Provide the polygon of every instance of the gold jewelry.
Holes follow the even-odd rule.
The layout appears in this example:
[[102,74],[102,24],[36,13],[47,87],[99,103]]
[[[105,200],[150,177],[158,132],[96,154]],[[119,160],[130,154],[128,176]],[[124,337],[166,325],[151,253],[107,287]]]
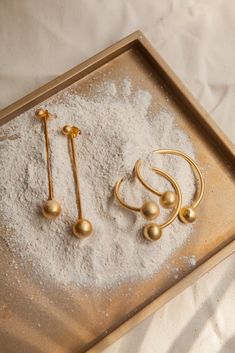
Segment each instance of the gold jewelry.
[[114,195],[117,200],[122,207],[130,210],[136,212],[140,212],[143,217],[147,220],[152,220],[156,218],[159,214],[159,208],[157,204],[155,202],[151,201],[147,201],[140,207],[136,207],[128,204],[121,198],[120,193],[120,188],[122,183],[125,179],[125,177],[123,177],[117,182],[116,183],[114,189]]
[[151,153],[168,154],[170,154],[182,157],[183,158],[189,163],[191,167],[194,172],[195,176],[198,175],[199,183],[200,186],[195,199],[191,205],[187,205],[181,208],[178,215],[180,220],[184,223],[191,223],[195,221],[196,217],[196,208],[201,201],[204,194],[205,186],[204,180],[201,172],[199,168],[196,163],[192,160],[193,159],[183,152],[175,150],[169,149],[163,149],[159,150],[156,150]]
[[89,220],[83,218],[82,206],[81,199],[80,188],[78,176],[78,168],[77,164],[74,140],[80,133],[81,135],[81,131],[78,127],[67,125],[62,128],[62,133],[67,136],[70,143],[71,148],[71,152],[72,166],[74,178],[76,195],[77,202],[78,218],[76,222],[73,226],[73,232],[75,236],[79,238],[83,238],[87,237],[91,234],[93,230],[93,226]]
[[[156,240],[160,238],[162,234],[162,229],[166,227],[172,223],[176,218],[181,207],[182,200],[182,196],[181,191],[176,181],[167,173],[157,168],[151,168],[157,174],[159,174],[167,179],[172,185],[174,189],[176,194],[177,200],[174,211],[169,219],[165,222],[159,225],[155,223],[150,223],[144,226],[143,232],[143,236],[148,240],[152,241]],[[145,202],[142,207],[138,207],[132,206],[126,203],[120,196],[120,187],[125,178],[121,178],[115,185],[114,190],[114,194],[117,200],[121,206],[135,212],[141,212],[144,217],[148,220],[153,220],[158,216],[159,212],[159,208],[154,202],[150,201]],[[139,160],[138,163],[142,163]],[[148,190],[152,192],[152,190]]]
[[50,142],[48,134],[48,120],[52,118],[52,116],[48,111],[41,108],[40,108],[36,110],[35,115],[38,118],[43,121],[44,127],[45,142],[46,148],[47,169],[48,181],[48,190],[49,194],[48,199],[43,205],[42,210],[43,215],[48,219],[54,219],[60,215],[61,211],[61,206],[59,202],[55,199],[54,198],[53,183],[52,176],[51,159],[51,155]]
[[140,167],[140,160],[137,160],[137,161],[134,168],[135,173],[138,179],[144,187],[148,189],[151,192],[160,197],[160,205],[165,208],[167,209],[175,207],[175,206],[177,203],[177,196],[175,192],[171,191],[166,191],[162,193],[155,189],[144,180],[142,174],[141,176]]

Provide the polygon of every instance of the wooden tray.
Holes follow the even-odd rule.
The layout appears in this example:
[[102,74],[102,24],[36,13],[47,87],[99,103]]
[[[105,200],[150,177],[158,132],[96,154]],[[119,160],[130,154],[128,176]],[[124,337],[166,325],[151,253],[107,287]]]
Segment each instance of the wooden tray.
[[[235,154],[234,147],[190,94],[184,86],[144,37],[141,32],[137,31],[115,44],[1,111],[0,116],[1,125],[6,123],[23,112],[72,84],[77,82],[82,92],[94,77],[99,82],[100,74],[107,74],[110,79],[118,78],[124,68],[136,88],[143,84],[149,90],[155,101],[161,103],[177,117],[177,124],[186,131],[197,148],[197,157],[200,165],[212,165],[205,175],[207,188],[205,198],[199,209],[199,220],[206,217],[206,221],[199,221],[189,243],[177,251],[168,262],[168,267],[177,265],[180,269],[180,277],[176,279],[163,270],[153,278],[131,285],[124,285],[105,292],[71,288],[47,287],[42,291],[40,285],[31,275],[30,269],[25,269],[24,273],[16,269],[5,276],[4,272],[8,266],[12,255],[0,236],[0,269],[1,277],[0,296],[2,303],[0,310],[0,350],[5,353],[22,352],[26,353],[77,352],[97,352],[102,350],[167,302],[233,252],[235,248]],[[179,259],[190,254],[196,254],[197,264],[195,269]],[[16,274],[22,285],[17,287]],[[167,93],[168,101],[164,98]],[[107,317],[101,314],[108,313]]]

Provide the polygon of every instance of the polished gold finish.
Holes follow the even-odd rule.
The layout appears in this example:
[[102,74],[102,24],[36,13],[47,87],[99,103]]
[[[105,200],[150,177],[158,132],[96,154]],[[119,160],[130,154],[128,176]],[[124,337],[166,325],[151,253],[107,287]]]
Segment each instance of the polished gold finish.
[[74,178],[76,194],[77,207],[78,213],[78,218],[76,222],[73,226],[73,234],[77,237],[82,239],[92,234],[93,228],[91,222],[86,219],[83,218],[83,212],[82,207],[80,187],[78,175],[78,167],[77,163],[75,147],[74,140],[80,133],[81,135],[81,131],[78,127],[74,126],[66,125],[62,128],[61,132],[66,136],[67,136],[70,144],[71,150],[71,154],[72,166]]
[[140,212],[146,220],[152,220],[156,218],[159,214],[159,208],[156,203],[155,203],[151,201],[146,201],[142,206],[140,209]]
[[[175,179],[169,174],[166,172],[158,168],[151,168],[155,173],[167,179],[170,183],[175,191],[176,199],[177,201],[174,207],[173,212],[170,218],[160,226],[162,229],[169,225],[174,221],[178,214],[181,207],[182,199],[182,194],[179,186]],[[138,160],[135,165],[134,171],[135,173],[136,178],[137,176],[137,171],[140,177],[140,174],[141,160]],[[147,189],[151,192],[157,195],[157,191],[146,183],[141,176],[141,181],[143,185],[148,185]],[[138,179],[140,180],[139,176]]]
[[40,108],[36,110],[35,113],[36,117],[40,119],[48,119],[48,115],[49,116],[48,110],[45,110],[41,108]]
[[[3,275],[1,279],[0,295],[3,299],[8,292],[6,307],[2,311],[2,319],[0,325],[3,350],[5,346],[11,353],[39,351],[45,353],[56,351],[70,352],[71,347],[78,352],[94,353],[103,352],[105,348],[144,320],[192,284],[235,251],[235,232],[234,213],[231,207],[235,202],[235,170],[235,151],[234,146],[176,76],[139,30],[108,48],[4,109],[0,113],[0,125],[4,125],[2,131],[8,128],[6,123],[16,117],[21,120],[20,114],[60,92],[73,84],[74,94],[82,94],[92,100],[94,91],[94,78],[99,85],[105,76],[115,81],[120,79],[124,66],[133,85],[133,91],[143,87],[148,89],[153,98],[152,113],[158,112],[159,106],[166,108],[175,116],[177,123],[189,136],[197,151],[197,158],[200,164],[214,166],[206,171],[204,176],[207,187],[204,202],[198,210],[198,219],[188,241],[166,261],[166,265],[153,276],[142,281],[123,283],[109,291],[99,291],[95,288],[84,289],[70,286],[55,285],[49,280],[43,291],[36,277],[32,276],[31,266],[27,266],[28,274],[20,267],[9,272],[9,265],[12,261],[12,253],[4,242],[3,233],[7,237],[11,232],[4,219],[1,217],[2,234],[0,241],[1,254],[0,263]],[[179,259],[192,254],[196,255],[197,265],[192,269],[187,262]],[[179,267],[179,279],[175,280],[171,271],[175,267]],[[35,322],[40,323],[35,337]],[[101,317],[101,313],[108,313],[108,317]],[[62,98],[66,104],[66,94]],[[19,285],[15,279],[20,280]]]
[[179,218],[182,222],[186,224],[189,223],[193,223],[196,219],[196,214],[195,207],[190,206],[186,206],[182,208],[181,209],[179,213]]
[[78,134],[81,134],[81,130],[77,127],[68,125],[65,125],[62,130],[62,133],[67,136],[71,135],[74,138],[78,136]]
[[160,198],[160,205],[165,208],[168,209],[172,208],[176,205],[177,201],[177,198],[175,192],[171,191],[167,191],[163,193]]
[[179,213],[179,219],[184,223],[191,223],[195,221],[196,217],[196,213],[195,209],[199,204],[201,201],[204,194],[205,188],[205,183],[201,172],[194,160],[185,153],[181,151],[179,151],[172,149],[161,149],[159,150],[154,150],[153,153],[165,154],[169,154],[178,156],[183,158],[189,163],[192,168],[194,172],[195,176],[198,176],[199,183],[199,188],[198,188],[196,197],[191,206],[185,206]]
[[144,236],[147,240],[152,241],[159,240],[162,234],[162,228],[158,225],[154,223],[150,223],[146,225],[145,224],[143,231]]
[[61,207],[60,203],[56,200],[54,199],[50,199],[52,200],[48,200],[43,204],[42,211],[43,215],[48,219],[54,219],[58,217],[60,215],[61,211]]
[[167,209],[175,207],[175,206],[177,202],[177,198],[175,192],[171,191],[167,191],[163,193],[162,193],[155,189],[149,184],[145,181],[140,171],[140,160],[137,160],[137,161],[134,168],[135,173],[138,179],[144,187],[148,189],[151,192],[160,197],[160,202],[161,206]]
[[[157,168],[151,168],[155,173],[160,175],[165,178],[170,182],[173,187],[175,191],[177,202],[171,215],[169,219],[160,225],[154,224],[156,223],[151,223],[151,227],[145,226],[143,230],[143,236],[148,240],[150,240],[152,234],[152,240],[156,240],[160,238],[161,232],[156,230],[159,228],[161,230],[169,225],[174,221],[178,214],[181,207],[182,200],[182,196],[181,191],[177,183],[174,178],[167,173]],[[115,185],[114,190],[114,195],[116,199],[122,207],[136,212],[141,212],[145,219],[149,220],[153,220],[158,216],[159,212],[158,206],[154,202],[150,201],[145,202],[141,207],[137,207],[127,204],[120,195],[120,189],[121,185],[125,178],[121,178]],[[135,165],[134,172],[135,170],[135,177],[137,177],[137,170],[139,170],[141,163],[139,159]],[[156,194],[155,190],[148,188],[152,193]],[[155,236],[153,234],[157,235]]]
[[62,133],[67,136],[68,135],[70,134],[72,130],[72,126],[68,125],[65,125],[62,129]]
[[114,195],[116,199],[118,202],[122,207],[135,212],[140,212],[145,219],[152,220],[156,218],[159,214],[159,209],[157,204],[152,201],[146,201],[141,207],[137,207],[132,205],[127,204],[122,198],[120,195],[120,188],[122,183],[124,182],[125,178],[121,178],[118,182],[117,181],[114,187]]
[[160,225],[158,226],[162,229],[168,226],[174,221],[178,214],[181,207],[182,201],[182,194],[179,186],[175,179],[166,172],[158,168],[152,168],[152,169],[155,173],[160,175],[166,178],[171,184],[174,189],[176,194],[177,202],[169,219]]
[[74,235],[75,235],[79,238],[83,238],[87,237],[91,234],[93,230],[93,226],[92,226],[91,222],[85,219],[78,219],[76,223],[73,226],[73,231]]
[[47,169],[48,181],[48,194],[49,192],[48,200],[44,203],[42,208],[42,212],[45,217],[46,218],[51,220],[56,218],[60,215],[61,211],[61,207],[60,203],[56,200],[54,199],[53,182],[52,178],[51,157],[50,142],[48,132],[48,120],[52,118],[52,116],[48,111],[41,108],[40,108],[35,111],[35,116],[38,118],[43,121],[44,127],[45,142],[46,148]]

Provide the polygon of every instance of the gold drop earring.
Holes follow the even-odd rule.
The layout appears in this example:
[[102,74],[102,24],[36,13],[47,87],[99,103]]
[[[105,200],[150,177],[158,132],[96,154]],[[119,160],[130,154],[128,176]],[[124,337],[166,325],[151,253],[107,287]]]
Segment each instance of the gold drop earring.
[[170,154],[178,156],[184,158],[190,165],[193,171],[195,176],[198,176],[199,184],[199,191],[197,191],[197,194],[195,199],[191,205],[187,205],[181,208],[178,216],[181,221],[186,224],[194,222],[196,218],[196,207],[198,206],[202,199],[204,194],[205,187],[205,183],[201,172],[199,168],[192,158],[183,152],[175,150],[169,149],[163,149],[159,150],[156,150],[151,153],[168,154]]
[[80,134],[81,134],[81,130],[77,127],[67,125],[62,128],[62,133],[66,136],[67,136],[70,144],[71,150],[72,167],[73,171],[75,186],[76,196],[77,202],[78,218],[76,222],[73,226],[73,232],[75,236],[79,238],[83,238],[87,237],[91,234],[93,230],[93,226],[89,220],[83,218],[82,204],[81,201],[80,187],[78,175],[78,168],[77,164],[75,148],[74,139],[75,138]]
[[43,215],[48,219],[54,219],[60,215],[61,211],[61,206],[59,202],[54,198],[53,183],[52,176],[51,159],[51,155],[50,142],[48,134],[48,120],[53,117],[52,116],[48,111],[41,108],[40,108],[36,110],[35,115],[38,118],[43,122],[44,128],[45,141],[46,149],[47,169],[48,181],[48,194],[49,192],[48,200],[43,204],[42,211]]
[[[175,208],[173,212],[168,220],[161,224],[154,223],[150,223],[144,226],[143,231],[143,235],[147,240],[152,241],[158,240],[162,234],[162,230],[172,223],[176,218],[181,207],[182,200],[182,196],[181,191],[176,181],[167,173],[157,168],[151,168],[155,173],[160,175],[166,178],[170,182],[173,187],[175,191],[176,196],[176,200]],[[132,206],[128,204],[121,198],[120,193],[120,189],[121,185],[125,178],[121,178],[115,185],[114,189],[114,193],[115,197],[121,206],[132,211],[137,212],[141,212],[145,219],[149,220],[153,220],[158,216],[159,212],[159,208],[155,203],[148,201],[141,207]],[[149,191],[153,192],[152,190]]]

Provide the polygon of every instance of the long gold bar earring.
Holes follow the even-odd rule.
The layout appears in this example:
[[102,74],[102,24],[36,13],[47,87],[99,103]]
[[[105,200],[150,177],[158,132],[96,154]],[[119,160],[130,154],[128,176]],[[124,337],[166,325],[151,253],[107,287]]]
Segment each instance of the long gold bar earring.
[[87,237],[91,234],[93,230],[93,226],[89,220],[83,218],[82,206],[81,199],[80,188],[78,176],[78,168],[77,164],[74,140],[80,133],[81,135],[81,131],[78,127],[66,125],[62,129],[62,133],[68,137],[71,147],[72,166],[73,170],[75,186],[77,202],[78,218],[76,222],[73,226],[73,232],[75,236],[79,238],[83,238]]
[[195,221],[196,217],[196,208],[199,204],[201,201],[204,194],[205,187],[205,183],[201,172],[199,168],[192,158],[190,157],[185,153],[177,150],[169,149],[161,149],[159,150],[155,150],[151,153],[167,154],[171,154],[174,155],[179,156],[185,159],[190,165],[195,174],[199,175],[198,176],[200,186],[199,190],[195,199],[191,205],[187,205],[181,208],[179,214],[179,219],[184,223],[191,223]]
[[[150,223],[144,226],[143,232],[143,236],[148,240],[153,241],[158,240],[162,234],[162,230],[173,222],[177,216],[181,207],[182,200],[182,196],[181,191],[176,181],[167,173],[157,168],[151,168],[157,174],[159,174],[164,177],[170,182],[173,187],[175,191],[177,200],[174,211],[168,220],[160,225],[155,223]],[[115,185],[114,190],[114,194],[117,200],[121,206],[135,212],[142,212],[142,207],[138,207],[132,206],[128,204],[121,198],[120,193],[120,189],[121,185],[125,178],[121,178]],[[159,214],[159,210],[155,213],[155,217],[150,218],[145,215],[145,219],[152,220]],[[152,190],[149,191],[153,192]],[[153,212],[149,213],[152,214]]]
[[46,148],[47,169],[48,179],[48,190],[49,194],[48,199],[43,205],[42,210],[43,215],[48,219],[54,219],[60,215],[61,211],[61,206],[59,202],[54,198],[53,184],[52,177],[51,158],[50,139],[49,141],[48,130],[48,126],[47,122],[52,116],[48,111],[41,108],[40,108],[36,110],[35,115],[38,118],[42,121],[43,121],[44,127],[45,142]]

